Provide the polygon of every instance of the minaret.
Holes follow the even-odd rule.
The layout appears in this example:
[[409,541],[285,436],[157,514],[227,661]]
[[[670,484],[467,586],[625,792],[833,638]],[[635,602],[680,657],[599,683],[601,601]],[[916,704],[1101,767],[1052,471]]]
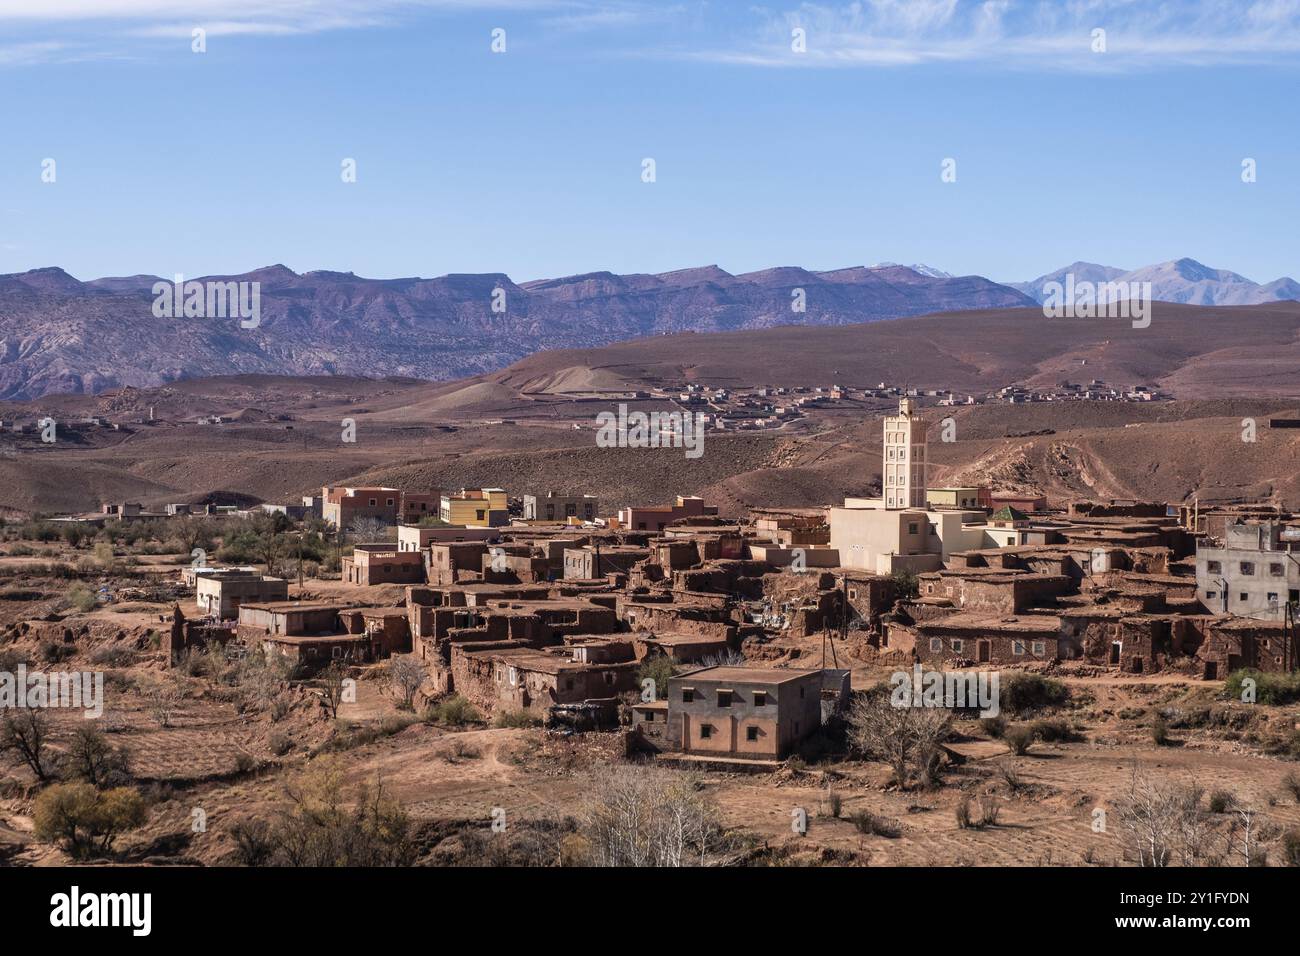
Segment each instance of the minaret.
[[926,433],[928,422],[916,415],[913,401],[907,397],[900,399],[898,416],[884,419],[882,462],[882,494],[886,509],[914,508],[923,510],[927,507],[926,492]]

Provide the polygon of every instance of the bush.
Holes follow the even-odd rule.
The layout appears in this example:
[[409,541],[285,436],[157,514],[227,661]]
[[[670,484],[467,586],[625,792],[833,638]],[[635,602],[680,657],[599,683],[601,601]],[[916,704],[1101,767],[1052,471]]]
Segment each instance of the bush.
[[286,755],[294,746],[292,739],[287,734],[281,733],[276,733],[271,735],[268,741],[268,747],[272,754],[278,757]]
[[137,828],[144,823],[147,815],[143,797],[134,788],[120,787],[98,792],[90,783],[78,782],[52,785],[37,797],[33,813],[36,834],[43,839],[61,842],[70,854],[79,858],[93,854],[110,852],[115,838],[122,832]]
[[133,649],[120,646],[106,646],[95,650],[90,656],[90,662],[95,665],[122,668],[128,667],[136,662],[136,654]]
[[1060,707],[1069,699],[1069,690],[1062,682],[1032,673],[1014,673],[1003,676],[1000,686],[1000,707],[1004,711],[1016,714],[1022,714],[1050,707]]
[[1214,790],[1209,796],[1209,808],[1212,813],[1219,814],[1225,813],[1235,805],[1235,797],[1231,792],[1223,790]]
[[497,713],[493,721],[493,726],[499,728],[527,728],[539,726],[543,722],[540,718],[526,710],[503,710]]
[[1042,719],[1034,721],[1030,726],[1035,739],[1047,742],[1068,742],[1076,740],[1078,736],[1066,720],[1059,718],[1053,719]]
[[1295,867],[1300,866],[1300,829],[1293,828],[1285,832],[1282,839],[1283,847],[1283,856],[1289,865]]
[[895,822],[866,810],[859,810],[852,815],[851,820],[858,831],[865,834],[876,835],[892,839],[900,835],[901,829]]
[[78,612],[87,613],[95,609],[97,605],[97,599],[94,592],[82,585],[75,585],[67,591],[67,599]]
[[1015,725],[1007,728],[1003,736],[1003,742],[1007,744],[1013,754],[1019,756],[1027,754],[1035,739],[1035,735],[1032,727],[1025,725]]
[[826,805],[828,813],[832,818],[840,818],[842,812],[843,798],[841,794],[833,790],[828,790],[826,796]]
[[972,827],[972,802],[969,795],[963,794],[955,809],[955,817],[957,825],[960,829],[968,829]]
[[1001,762],[996,765],[1000,776],[1011,794],[1017,794],[1024,788],[1025,784],[1014,764],[1007,762]]
[[1256,703],[1271,705],[1284,705],[1300,700],[1300,673],[1267,673],[1247,668],[1231,672],[1225,684],[1225,696],[1242,700],[1245,679],[1249,678],[1255,682]]
[[1000,805],[996,797],[990,794],[981,795],[979,803],[979,816],[976,822],[976,827],[982,829],[986,827],[996,825],[1000,812]]
[[981,719],[980,724],[983,731],[992,739],[998,739],[1002,737],[1006,730],[1007,726],[1006,718],[999,716],[985,718]]
[[649,679],[654,681],[655,695],[656,700],[667,700],[668,681],[674,676],[674,665],[670,658],[663,654],[652,654],[644,659],[638,670],[637,676],[639,684]]
[[1300,778],[1295,771],[1289,771],[1283,778],[1282,783],[1284,790],[1290,794],[1295,801],[1300,804]]
[[42,660],[48,663],[59,663],[76,655],[75,645],[50,639],[40,643],[38,651]]
[[476,708],[465,698],[458,694],[453,694],[431,705],[426,712],[426,719],[431,723],[453,726],[462,726],[467,724],[480,722],[481,718]]
[[1170,742],[1169,728],[1166,720],[1162,715],[1157,715],[1152,725],[1151,732],[1152,741],[1158,746],[1167,746]]

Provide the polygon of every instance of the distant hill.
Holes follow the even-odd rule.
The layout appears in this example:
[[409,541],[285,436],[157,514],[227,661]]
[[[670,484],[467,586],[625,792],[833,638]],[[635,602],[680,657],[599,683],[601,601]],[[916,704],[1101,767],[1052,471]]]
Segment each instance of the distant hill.
[[895,321],[816,329],[781,329],[653,338],[584,350],[554,350],[537,353],[489,377],[521,392],[553,390],[556,381],[582,381],[596,374],[621,379],[625,387],[696,382],[718,386],[775,385],[873,385],[879,382],[964,393],[983,393],[1007,385],[1049,386],[1063,381],[1156,385],[1181,398],[1219,398],[1229,396],[1300,397],[1300,301],[1243,307],[1202,307],[1156,302],[1148,328],[1135,328],[1124,319],[1049,319],[1037,308],[990,310],[904,318]]
[[1045,297],[1044,287],[1050,282],[1065,283],[1067,274],[1073,274],[1075,283],[1123,282],[1132,283],[1150,282],[1154,300],[1195,305],[1251,305],[1286,300],[1300,300],[1300,283],[1286,276],[1265,284],[1259,284],[1228,270],[1210,268],[1191,258],[1183,258],[1128,271],[1114,267],[1084,262],[1077,262],[1027,282],[1008,284],[1041,304]]
[[789,266],[734,276],[714,265],[656,275],[601,272],[516,284],[505,274],[454,274],[432,279],[375,280],[337,272],[296,273],[280,264],[242,275],[202,278],[260,283],[261,322],[257,328],[241,328],[237,319],[155,318],[153,310],[155,276],[108,277],[82,283],[58,267],[0,276],[0,398],[25,399],[52,393],[95,393],[117,386],[151,386],[196,377],[245,374],[397,376],[444,380],[493,371],[538,350],[605,344],[656,334],[752,329],[784,325],[839,325],[944,311],[1032,305],[1022,293],[978,276],[926,275],[903,266],[857,267],[819,273]]

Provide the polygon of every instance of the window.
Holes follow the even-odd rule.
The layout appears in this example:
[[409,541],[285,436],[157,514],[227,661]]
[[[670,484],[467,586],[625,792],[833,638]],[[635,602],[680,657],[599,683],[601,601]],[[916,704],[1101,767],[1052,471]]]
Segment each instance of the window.
[[1035,656],[1044,656],[1046,652],[1045,641],[1034,641],[1032,644],[1032,651]]
[[961,639],[952,639],[952,650],[957,653],[962,653],[964,649],[964,641]]
[[1255,566],[1253,562],[1248,562],[1244,561],[1240,563],[1239,567],[1241,575],[1254,575],[1255,571]]
[[1284,566],[1280,563],[1270,563],[1269,570],[1270,576],[1284,576]]
[[908,528],[908,533],[914,535],[918,533],[918,523],[909,523]]
[[1210,591],[1206,591],[1205,595],[1206,599],[1217,599],[1217,592],[1212,590]]
[[719,690],[717,693],[717,706],[722,707],[730,707],[732,703],[732,692],[728,690]]
[[339,646],[334,646],[332,649],[332,658],[339,659],[343,657],[343,648]]
[[377,504],[377,499],[373,498],[369,498],[369,506],[374,508]]
[[1270,592],[1266,594],[1268,603],[1273,604],[1278,604],[1278,593],[1274,592]]
[[683,703],[691,703],[694,699],[694,693],[693,688],[682,688],[682,699]]
[[802,687],[800,687],[800,699],[804,699],[805,697],[805,692],[806,688]]
[[757,727],[751,726],[746,729],[746,737],[747,741],[754,742],[758,740],[759,735],[759,731]]
[[943,649],[942,639],[935,637],[930,639],[930,648],[931,652],[941,652]]
[[476,520],[482,521],[485,517],[485,511],[480,509],[476,509]]
[[1012,651],[1014,655],[1023,655],[1025,652],[1025,646],[1024,641],[1016,640],[1012,642]]
[[705,724],[700,725],[700,738],[706,740],[711,738],[714,729],[711,725]]
[[387,499],[386,500],[386,506],[390,507],[394,505],[394,500],[393,498],[389,498]]
[[856,587],[849,589],[849,596],[850,600],[856,600],[858,596]]
[[1218,561],[1207,561],[1207,573],[1213,574],[1217,574],[1221,573],[1221,563]]
[[1244,602],[1248,601],[1248,594],[1245,592],[1241,592],[1239,595],[1239,601]]
[[753,706],[765,706],[767,702],[767,693],[763,691],[756,691],[753,695]]

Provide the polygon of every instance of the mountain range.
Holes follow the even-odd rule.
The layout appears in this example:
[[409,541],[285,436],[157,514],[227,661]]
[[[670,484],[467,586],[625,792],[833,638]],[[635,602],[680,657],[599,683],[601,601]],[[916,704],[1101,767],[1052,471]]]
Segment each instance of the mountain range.
[[119,385],[150,386],[187,378],[248,373],[287,375],[341,374],[446,380],[497,370],[537,350],[594,346],[658,334],[754,329],[782,325],[837,325],[954,310],[1034,306],[1032,298],[979,276],[931,277],[902,266],[860,267],[818,272],[788,266],[735,276],[714,265],[654,275],[599,272],[516,284],[505,274],[453,274],[436,278],[366,279],[350,273],[316,271],[299,274],[280,264],[241,275],[204,277],[193,281],[257,282],[260,293],[260,323],[244,329],[237,318],[179,318],[155,316],[153,286],[166,280],[146,275],[79,281],[58,267],[0,276],[0,399],[27,399],[50,393],[96,393]]
[[1235,272],[1207,267],[1194,259],[1182,258],[1131,270],[1085,262],[1076,262],[1027,282],[1007,284],[1041,303],[1046,296],[1044,289],[1049,282],[1065,283],[1066,275],[1072,274],[1076,285],[1084,281],[1095,283],[1111,282],[1128,284],[1150,282],[1153,300],[1196,305],[1251,305],[1286,300],[1300,300],[1300,283],[1286,276],[1265,284],[1256,283]]
[[660,334],[733,331],[789,325],[833,326],[942,312],[1033,307],[1042,300],[1044,283],[1073,271],[1076,279],[1150,281],[1157,300],[1213,305],[1250,304],[1300,298],[1300,285],[1288,278],[1259,286],[1239,275],[1184,259],[1130,271],[1080,262],[1026,283],[1001,284],[979,276],[954,276],[929,266],[891,264],[820,271],[785,266],[735,276],[714,265],[658,274],[593,273],[516,283],[503,273],[453,274],[435,278],[366,279],[351,273],[320,271],[297,273],[280,264],[239,275],[201,277],[198,281],[258,283],[261,321],[251,329],[230,318],[157,318],[153,289],[160,277],[141,275],[81,281],[55,267],[0,276],[0,399],[25,400],[53,393],[92,394],[123,385],[146,387],[197,377],[239,374],[383,376],[446,380],[495,371],[539,350],[590,347]]

